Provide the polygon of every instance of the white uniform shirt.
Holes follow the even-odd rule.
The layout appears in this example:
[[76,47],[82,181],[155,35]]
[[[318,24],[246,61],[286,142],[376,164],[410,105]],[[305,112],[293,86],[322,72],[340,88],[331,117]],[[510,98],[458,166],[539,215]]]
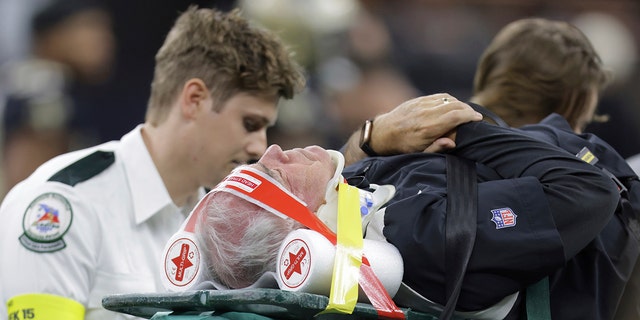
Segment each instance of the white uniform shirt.
[[[145,146],[139,126],[120,140],[59,156],[45,163],[27,179],[16,186],[5,198],[0,208],[0,293],[0,317],[6,316],[5,303],[13,296],[25,293],[49,293],[74,299],[86,307],[86,319],[125,319],[126,315],[102,309],[101,299],[106,295],[120,293],[138,293],[164,291],[159,275],[159,263],[165,243],[185,219],[185,214],[174,205]],[[79,174],[92,177],[73,186],[64,183],[48,181],[55,173],[99,150],[107,152],[81,166],[85,173]],[[95,166],[109,160],[112,151],[116,161],[109,165]]]

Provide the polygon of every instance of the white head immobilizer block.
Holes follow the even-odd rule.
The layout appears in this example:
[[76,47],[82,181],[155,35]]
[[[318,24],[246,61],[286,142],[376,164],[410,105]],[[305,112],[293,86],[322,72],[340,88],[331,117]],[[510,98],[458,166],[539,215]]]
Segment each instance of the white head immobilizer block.
[[[299,229],[290,233],[283,242],[279,251],[277,263],[277,279],[279,287],[283,290],[319,294],[329,296],[330,293],[336,248],[333,244],[318,232],[307,229]],[[403,261],[399,252],[394,246],[387,242],[364,239],[363,251],[374,272],[391,297],[395,295],[401,283],[403,275]],[[359,302],[369,302],[364,293],[360,289],[359,296]]]

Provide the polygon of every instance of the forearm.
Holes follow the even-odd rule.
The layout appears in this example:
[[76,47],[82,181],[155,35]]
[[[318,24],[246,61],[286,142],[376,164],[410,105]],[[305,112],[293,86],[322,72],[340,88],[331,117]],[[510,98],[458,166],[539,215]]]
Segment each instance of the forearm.
[[469,123],[459,127],[456,143],[457,147],[450,153],[485,165],[495,170],[504,178],[516,178],[526,176],[534,176],[543,182],[548,178],[556,176],[561,173],[579,176],[584,175],[598,179],[605,177],[599,170],[558,147],[528,136],[520,131],[496,126],[485,123]]
[[617,204],[618,196],[615,186],[612,181],[598,169],[559,148],[508,129],[481,123],[462,125],[458,130],[457,148],[452,152],[457,155],[483,164],[493,169],[505,179],[524,177],[535,177],[542,186],[558,229],[567,245],[567,257],[572,256],[595,236],[610,218]]

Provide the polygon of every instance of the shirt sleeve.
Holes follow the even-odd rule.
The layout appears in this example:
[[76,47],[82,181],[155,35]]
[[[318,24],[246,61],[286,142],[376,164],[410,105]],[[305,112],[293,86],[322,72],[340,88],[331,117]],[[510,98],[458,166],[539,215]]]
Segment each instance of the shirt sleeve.
[[479,122],[466,124],[459,127],[456,140],[457,146],[454,154],[483,164],[495,170],[502,178],[509,179],[521,177],[533,177],[539,182],[549,205],[549,209],[565,247],[565,259],[570,259],[599,233],[613,214],[619,199],[617,188],[611,179],[605,175],[597,168],[577,158],[573,155],[555,146],[531,138],[520,132]]
[[[482,123],[462,125],[457,134],[457,147],[452,153],[476,162],[478,177],[478,204],[476,241],[459,301],[460,310],[480,310],[492,305],[507,295],[518,291],[563,265],[599,233],[613,213],[619,196],[613,182],[599,170],[561,149],[513,130]],[[396,185],[397,193],[385,210],[384,234],[388,241],[396,245],[402,254],[405,264],[404,282],[413,289],[435,302],[444,303],[444,250],[444,227],[446,216],[447,193],[444,156],[436,154],[414,154],[401,156],[369,159],[346,169],[346,176],[363,174],[372,183]]]
[[92,279],[91,274],[96,268],[96,262],[101,235],[94,233],[99,232],[98,221],[89,205],[81,201],[73,188],[57,183],[46,183],[29,190],[19,187],[8,194],[0,210],[0,214],[6,224],[2,227],[3,232],[0,236],[0,252],[3,262],[0,266],[0,277],[2,285],[0,292],[3,304],[13,296],[25,293],[45,293],[67,297],[87,306]]

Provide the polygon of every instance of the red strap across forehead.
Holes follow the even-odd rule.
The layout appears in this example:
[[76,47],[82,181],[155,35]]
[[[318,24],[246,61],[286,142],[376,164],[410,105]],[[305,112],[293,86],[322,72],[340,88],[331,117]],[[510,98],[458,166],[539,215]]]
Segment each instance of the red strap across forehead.
[[298,198],[285,188],[277,181],[263,172],[249,167],[244,167],[233,172],[213,190],[228,192],[257,205],[281,217],[289,217],[301,223],[305,226],[320,233],[334,244],[336,243],[336,235],[312,212],[307,208],[303,201]]
[[[303,201],[298,198],[285,188],[277,181],[263,172],[247,166],[235,170],[211,192],[221,191],[230,193],[261,207],[281,217],[289,217],[301,223],[310,229],[318,232],[328,239],[334,246],[337,242],[337,235],[330,229],[312,212],[306,206]],[[360,285],[381,318],[405,319],[404,314],[395,304],[380,281],[374,273],[368,261],[364,255],[362,257],[361,276],[359,280]]]

